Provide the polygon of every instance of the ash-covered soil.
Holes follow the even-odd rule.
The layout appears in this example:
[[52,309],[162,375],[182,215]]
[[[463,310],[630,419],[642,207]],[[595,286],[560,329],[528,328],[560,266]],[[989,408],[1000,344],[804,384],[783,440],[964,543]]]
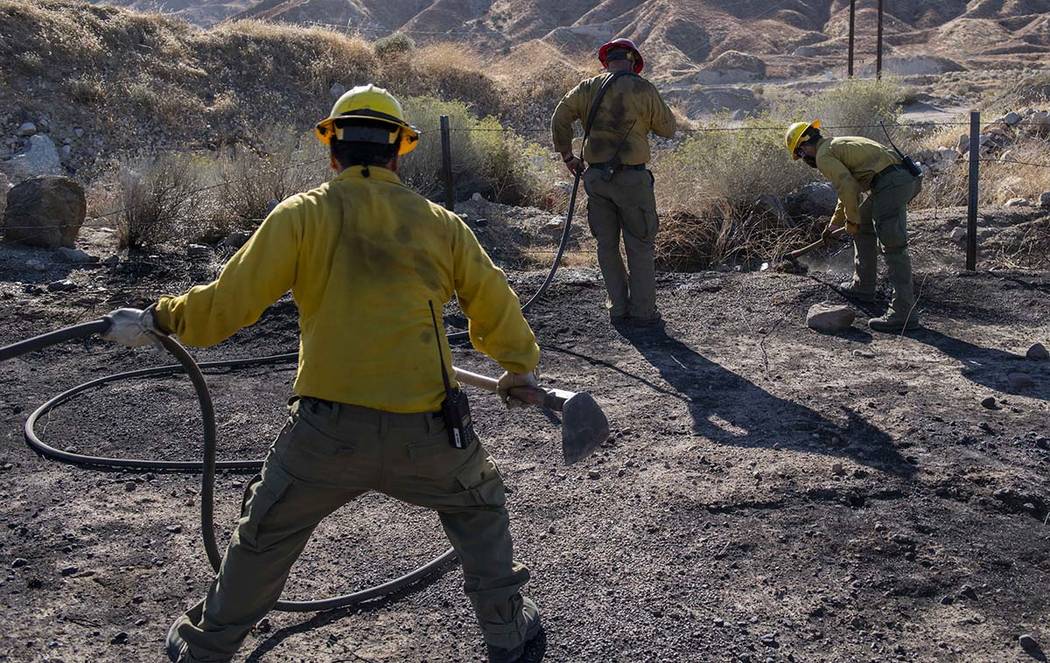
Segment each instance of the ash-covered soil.
[[[1028,633],[1050,651],[1050,364],[1023,358],[1035,341],[1050,345],[1050,273],[1017,271],[969,274],[923,258],[924,244],[914,246],[925,329],[900,336],[869,333],[861,321],[846,335],[825,336],[805,328],[805,312],[813,302],[842,300],[830,287],[834,274],[716,273],[660,276],[659,298],[666,329],[642,331],[610,328],[602,309],[603,289],[591,270],[568,270],[530,316],[544,350],[542,370],[548,384],[592,392],[608,412],[614,435],[594,457],[570,468],[560,464],[557,418],[536,410],[506,412],[494,397],[478,392],[472,399],[480,432],[513,491],[509,504],[518,555],[534,572],[528,590],[544,611],[550,661],[1026,661],[1017,636]],[[55,348],[0,365],[0,590],[0,661],[160,661],[165,630],[178,613],[202,596],[212,575],[199,541],[199,477],[191,474],[100,472],[43,460],[25,448],[20,427],[31,409],[68,387],[104,374],[170,362],[154,349],[126,352],[96,339]],[[428,584],[366,609],[319,614],[272,614],[250,637],[241,653],[251,661],[475,661],[484,655],[479,635],[455,565]],[[294,571],[286,596],[303,599],[340,593],[393,578],[438,554],[446,547],[435,515],[370,495],[344,508],[321,526]],[[60,407],[39,427],[48,442],[89,453],[192,460],[200,451],[197,407],[183,378],[164,378],[111,384]],[[214,265],[163,256],[71,271],[74,292],[49,291],[41,285],[66,274],[24,272],[21,255],[0,262],[0,344],[101,315],[119,305],[135,305],[209,277]],[[279,367],[212,372],[222,457],[261,457],[281,425],[293,371]],[[194,352],[201,359],[258,356],[295,349],[295,308],[288,300],[272,308],[258,325],[216,348]],[[228,537],[248,474],[222,474],[217,483],[220,540]],[[494,374],[493,363],[462,347],[456,364]],[[531,294],[543,274],[512,273],[523,295]],[[931,229],[929,254],[946,233]]]

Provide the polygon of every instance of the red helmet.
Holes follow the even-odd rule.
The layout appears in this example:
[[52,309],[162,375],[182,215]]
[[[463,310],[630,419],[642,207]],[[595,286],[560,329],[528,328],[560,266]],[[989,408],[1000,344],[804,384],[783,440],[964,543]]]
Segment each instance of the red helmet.
[[632,40],[620,38],[611,41],[601,46],[598,52],[598,58],[603,66],[607,66],[607,55],[609,51],[615,48],[619,48],[626,49],[632,52],[634,57],[633,64],[634,73],[640,74],[644,67],[644,61],[638,49]]

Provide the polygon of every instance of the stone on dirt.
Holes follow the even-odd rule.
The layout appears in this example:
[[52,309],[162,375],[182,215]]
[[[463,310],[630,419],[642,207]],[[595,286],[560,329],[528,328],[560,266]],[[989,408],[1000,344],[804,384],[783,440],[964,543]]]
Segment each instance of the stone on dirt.
[[53,141],[47,136],[38,134],[31,137],[26,149],[2,164],[3,169],[16,181],[41,175],[61,175],[64,171],[58,150]]
[[36,125],[32,122],[26,122],[19,126],[18,130],[16,131],[16,135],[20,137],[28,137],[33,135],[37,133],[37,129]]
[[72,281],[68,279],[54,281],[48,284],[47,290],[53,292],[60,292],[71,291],[77,289],[77,285]]
[[1012,198],[1005,203],[1005,207],[1011,208],[1014,207],[1025,207],[1030,206],[1030,202],[1023,198]]
[[1050,209],[1050,191],[1041,194],[1039,198],[1040,202],[1040,207],[1044,209]]
[[1032,634],[1023,634],[1018,639],[1019,644],[1026,654],[1037,660],[1046,661],[1046,656],[1039,644]]
[[823,333],[835,333],[843,331],[851,327],[856,316],[853,310],[848,306],[825,303],[821,303],[812,305],[807,313],[806,324],[810,328]]
[[960,243],[965,239],[967,235],[967,231],[961,227],[957,227],[950,232],[949,237],[953,242]]
[[982,400],[981,403],[982,406],[988,409],[999,409],[995,397],[990,396]]
[[1044,345],[1040,343],[1035,343],[1030,347],[1026,353],[1026,359],[1034,361],[1045,361],[1050,360],[1050,353]]
[[1010,391],[1016,392],[1031,388],[1036,384],[1030,375],[1023,373],[1016,372],[1008,374],[1007,379]]
[[1016,125],[1020,123],[1022,119],[1020,115],[1016,112],[1011,111],[1002,118],[1002,122],[1010,126]]
[[98,262],[99,258],[91,255],[79,249],[64,247],[59,247],[58,253],[64,261],[76,264],[89,264]]
[[251,233],[246,231],[234,231],[218,244],[220,248],[237,250],[246,243],[251,236]]
[[4,241],[20,243],[48,248],[73,247],[86,213],[86,200],[83,188],[71,178],[57,176],[40,176],[22,182],[10,190],[7,197],[7,205],[4,216]]

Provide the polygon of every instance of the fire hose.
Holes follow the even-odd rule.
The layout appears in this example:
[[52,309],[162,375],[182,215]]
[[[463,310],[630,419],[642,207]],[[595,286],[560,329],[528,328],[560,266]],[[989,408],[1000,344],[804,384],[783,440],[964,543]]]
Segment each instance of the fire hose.
[[[25,421],[24,434],[27,445],[43,457],[82,467],[183,472],[201,472],[201,520],[202,538],[209,564],[218,572],[222,559],[214,532],[214,487],[216,470],[259,470],[263,460],[234,460],[220,461],[216,459],[217,437],[214,408],[202,369],[243,367],[295,361],[297,353],[281,354],[258,358],[197,363],[179,342],[167,335],[157,335],[159,342],[177,360],[177,364],[118,373],[83,383],[52,398],[36,409]],[[45,443],[35,432],[36,422],[47,413],[81,393],[108,383],[134,378],[167,376],[186,372],[196,393],[203,421],[203,462],[104,457],[70,452]],[[563,411],[563,455],[568,464],[588,456],[608,436],[608,420],[589,394],[534,389],[522,395],[528,403]],[[434,559],[402,576],[376,586],[331,598],[305,601],[279,600],[274,609],[292,612],[321,611],[352,607],[399,591],[427,578],[455,558],[455,551],[450,548]],[[51,332],[0,348],[0,362],[54,345],[106,332],[111,322],[104,318]],[[541,286],[521,307],[525,312],[544,295],[552,283],[569,242],[582,170],[576,169],[566,217],[556,256]],[[597,92],[584,127],[583,144],[585,148],[601,100],[609,86],[624,74],[614,74],[607,79]],[[491,391],[494,380],[457,369],[457,379]],[[468,331],[447,334],[449,341],[466,339]]]

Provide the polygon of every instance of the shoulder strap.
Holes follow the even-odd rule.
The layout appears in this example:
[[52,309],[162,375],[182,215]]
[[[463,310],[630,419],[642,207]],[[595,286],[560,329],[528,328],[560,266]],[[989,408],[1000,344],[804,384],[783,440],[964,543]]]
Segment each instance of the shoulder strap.
[[592,103],[589,110],[587,120],[584,126],[584,143],[586,143],[590,133],[593,122],[596,117],[601,102],[606,92],[613,82],[622,77],[627,76],[636,76],[631,72],[616,72],[607,78],[602,84],[598,90]]

